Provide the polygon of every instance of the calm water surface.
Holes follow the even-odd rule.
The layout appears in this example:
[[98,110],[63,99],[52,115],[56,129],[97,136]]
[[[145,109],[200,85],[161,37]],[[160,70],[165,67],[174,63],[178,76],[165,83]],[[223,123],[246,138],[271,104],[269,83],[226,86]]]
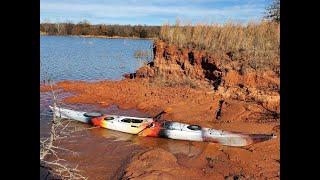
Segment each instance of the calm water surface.
[[40,57],[41,61],[40,78],[42,80],[50,78],[55,81],[66,80],[98,80],[105,79],[112,80],[121,79],[124,73],[131,73],[143,65],[143,61],[150,61],[152,57],[140,59],[135,58],[133,54],[137,51],[148,51],[152,55],[152,40],[116,39],[88,38],[64,36],[40,36]]

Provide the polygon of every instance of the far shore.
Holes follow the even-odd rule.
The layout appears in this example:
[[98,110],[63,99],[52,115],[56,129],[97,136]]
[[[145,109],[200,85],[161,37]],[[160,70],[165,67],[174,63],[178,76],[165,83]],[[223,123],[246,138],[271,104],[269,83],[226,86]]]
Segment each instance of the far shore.
[[112,39],[130,39],[145,40],[154,40],[157,38],[147,38],[133,37],[129,37],[115,36],[109,37],[111,36],[94,35],[51,35],[41,32],[40,31],[40,35],[43,36],[65,36],[76,37],[91,38],[97,38]]

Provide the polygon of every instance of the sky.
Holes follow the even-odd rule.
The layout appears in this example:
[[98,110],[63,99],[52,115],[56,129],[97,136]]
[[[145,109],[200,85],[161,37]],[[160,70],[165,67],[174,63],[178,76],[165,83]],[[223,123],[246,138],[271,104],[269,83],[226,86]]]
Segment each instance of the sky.
[[89,21],[92,24],[128,24],[135,25],[139,24],[144,25],[161,25],[165,23],[174,24],[177,18],[186,23],[196,23],[200,22],[207,23],[217,23],[221,24],[230,21],[235,21],[241,23],[246,23],[250,21],[259,21],[264,16],[265,8],[271,4],[273,0],[40,0],[40,22],[64,22],[69,21],[76,23],[85,20]]

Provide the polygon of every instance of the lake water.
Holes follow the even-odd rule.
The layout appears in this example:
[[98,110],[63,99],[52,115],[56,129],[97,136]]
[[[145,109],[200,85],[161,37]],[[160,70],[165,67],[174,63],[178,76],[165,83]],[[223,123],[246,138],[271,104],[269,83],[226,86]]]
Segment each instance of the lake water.
[[100,80],[104,79],[113,80],[121,79],[123,74],[127,73],[131,73],[143,65],[143,62],[152,60],[152,57],[140,59],[136,59],[134,55],[136,51],[148,51],[152,55],[152,40],[118,39],[87,38],[67,36],[40,36],[40,59],[41,63],[40,72],[40,80],[42,81],[49,78],[54,81],[69,80]]

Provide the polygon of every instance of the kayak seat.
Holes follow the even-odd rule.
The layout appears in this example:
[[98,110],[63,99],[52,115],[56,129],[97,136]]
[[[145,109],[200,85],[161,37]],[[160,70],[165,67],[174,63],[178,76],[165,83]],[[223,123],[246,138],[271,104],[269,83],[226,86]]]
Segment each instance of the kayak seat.
[[131,123],[142,123],[143,121],[144,120],[136,119],[132,119],[126,118],[121,120],[122,122]]
[[193,130],[201,130],[202,129],[201,126],[197,125],[191,125],[187,126],[188,129]]
[[131,121],[131,119],[125,118],[126,119],[122,119],[121,122],[130,123]]
[[82,114],[86,117],[98,117],[102,116],[102,114],[97,112],[91,112],[87,113]]
[[142,123],[143,121],[144,120],[136,119],[131,119],[131,122],[134,123]]
[[104,120],[113,120],[115,118],[113,117],[105,117]]

